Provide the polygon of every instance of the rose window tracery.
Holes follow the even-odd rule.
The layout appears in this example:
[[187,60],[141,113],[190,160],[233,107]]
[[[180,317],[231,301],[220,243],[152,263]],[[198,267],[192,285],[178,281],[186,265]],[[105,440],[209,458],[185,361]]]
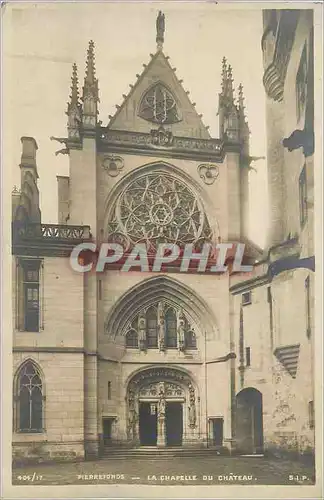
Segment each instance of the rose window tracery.
[[108,228],[108,237],[110,242],[120,243],[127,248],[132,244],[141,243],[146,243],[148,247],[155,248],[160,243],[176,243],[182,246],[188,243],[197,243],[212,242],[212,232],[202,205],[200,201],[185,183],[168,174],[160,172],[146,175],[135,179],[125,188],[116,201],[110,214]]
[[139,108],[139,116],[148,121],[159,124],[171,124],[180,121],[179,114],[175,100],[171,92],[161,83],[157,83],[146,92],[141,101]]

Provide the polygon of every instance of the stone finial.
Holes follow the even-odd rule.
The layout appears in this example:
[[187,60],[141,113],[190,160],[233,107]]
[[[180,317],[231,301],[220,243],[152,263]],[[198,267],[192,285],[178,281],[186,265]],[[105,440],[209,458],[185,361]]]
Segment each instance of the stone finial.
[[97,122],[98,108],[97,102],[99,102],[98,91],[98,81],[95,75],[95,62],[94,47],[94,43],[91,39],[87,52],[86,69],[84,82],[82,99],[83,103],[83,112],[82,117],[83,127],[83,131],[87,131],[86,133],[91,130],[92,135]]
[[77,67],[76,63],[74,63],[72,68],[71,87],[71,92],[69,106],[72,107],[79,107],[79,93],[78,82]]
[[225,93],[227,84],[227,62],[225,56],[224,56],[222,60],[222,84],[221,82],[222,88],[222,92]]
[[94,44],[93,40],[90,40],[87,52],[86,68],[85,83],[91,85],[96,82],[95,81],[95,61],[94,48]]
[[79,130],[78,130],[81,118],[81,114],[82,110],[81,105],[79,99],[79,90],[78,83],[77,66],[75,62],[72,67],[71,88],[70,100],[69,100],[66,114],[68,117],[68,121],[67,125],[69,138],[79,139]]

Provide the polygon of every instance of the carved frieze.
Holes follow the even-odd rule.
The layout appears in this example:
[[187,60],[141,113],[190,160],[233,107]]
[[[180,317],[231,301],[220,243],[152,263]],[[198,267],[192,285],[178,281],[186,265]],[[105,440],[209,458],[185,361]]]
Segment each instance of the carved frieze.
[[136,147],[140,146],[144,147],[153,148],[153,149],[157,147],[171,149],[173,152],[179,150],[179,151],[188,150],[192,152],[213,153],[221,155],[223,147],[222,141],[218,139],[198,139],[173,136],[171,132],[166,131],[163,127],[159,129],[152,130],[151,133],[136,133],[120,131],[107,130],[100,133],[100,138],[103,143],[114,146]]

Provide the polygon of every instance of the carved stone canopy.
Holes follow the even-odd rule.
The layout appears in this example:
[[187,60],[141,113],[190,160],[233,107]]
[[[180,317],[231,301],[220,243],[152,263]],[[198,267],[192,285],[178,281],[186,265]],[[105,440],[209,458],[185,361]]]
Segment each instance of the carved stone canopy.
[[174,384],[177,386],[187,386],[192,385],[192,381],[189,375],[185,373],[180,370],[174,368],[161,366],[163,367],[153,367],[142,371],[134,375],[129,385],[129,391],[138,392],[138,388],[143,388],[152,385],[156,384],[163,379],[168,384]]
[[[165,398],[176,398],[180,397],[184,399],[185,395],[183,388],[176,384],[172,383],[165,383],[164,394]],[[146,385],[141,388],[139,392],[139,397],[150,397],[157,398],[159,395],[159,382],[157,382],[152,384]]]

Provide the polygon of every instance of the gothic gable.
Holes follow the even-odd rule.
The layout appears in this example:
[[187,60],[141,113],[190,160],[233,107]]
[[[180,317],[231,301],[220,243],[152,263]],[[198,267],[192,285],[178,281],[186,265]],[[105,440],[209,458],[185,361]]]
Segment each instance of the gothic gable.
[[121,106],[111,120],[108,126],[109,129],[148,133],[153,129],[165,126],[174,136],[210,139],[210,134],[202,122],[200,117],[170,65],[167,58],[162,51],[158,51],[141,75]]

